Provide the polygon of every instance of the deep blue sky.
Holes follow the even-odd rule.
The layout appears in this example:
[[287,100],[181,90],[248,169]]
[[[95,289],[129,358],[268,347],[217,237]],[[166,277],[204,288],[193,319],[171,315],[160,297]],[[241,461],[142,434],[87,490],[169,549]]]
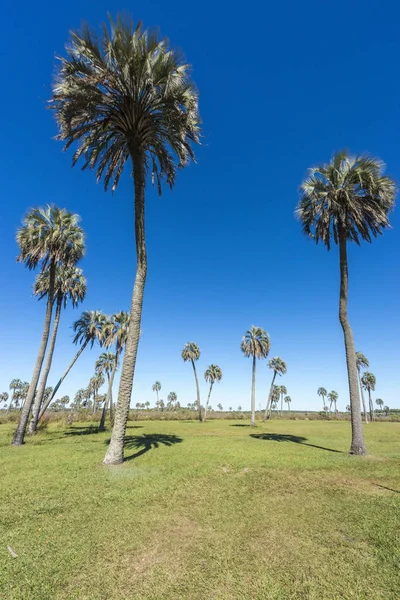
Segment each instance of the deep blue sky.
[[[250,406],[251,362],[240,354],[241,336],[252,323],[264,327],[272,337],[271,356],[281,355],[289,365],[284,381],[293,400],[293,408],[320,408],[316,392],[319,385],[338,390],[341,409],[348,403],[344,348],[338,318],[338,259],[336,247],[330,253],[304,238],[293,214],[298,197],[298,187],[309,166],[329,159],[333,152],[346,147],[355,153],[368,151],[384,159],[395,181],[400,181],[400,66],[399,5],[393,1],[323,2],[319,1],[271,3],[251,2],[236,10],[232,3],[142,2],[128,7],[135,20],[141,19],[147,27],[158,26],[174,45],[184,50],[200,92],[200,105],[204,126],[204,145],[197,150],[198,162],[179,175],[174,192],[165,191],[160,200],[151,188],[147,195],[147,231],[149,266],[143,316],[143,326],[132,403],[153,401],[152,384],[158,378],[163,384],[162,397],[174,390],[184,405],[195,397],[191,367],[181,361],[180,352],[185,341],[195,340],[201,348],[200,373],[213,361],[220,365],[225,376],[213,394],[212,405]],[[114,197],[96,184],[94,174],[71,168],[71,153],[63,154],[61,144],[53,140],[56,130],[52,114],[44,109],[50,94],[56,54],[62,53],[70,29],[79,27],[83,19],[96,26],[126,6],[104,0],[54,3],[6,2],[0,41],[3,81],[0,103],[2,118],[1,166],[2,170],[0,297],[2,328],[0,391],[6,389],[13,376],[29,381],[41,334],[45,305],[32,297],[33,274],[16,262],[15,231],[28,207],[52,202],[80,214],[87,237],[87,256],[81,263],[88,280],[88,296],[81,308],[63,313],[51,384],[74,354],[70,325],[83,309],[100,309],[110,313],[129,308],[135,265],[132,217],[132,185],[127,171]],[[392,215],[393,229],[371,244],[350,248],[350,316],[357,347],[368,356],[377,380],[377,394],[390,406],[398,406],[399,326],[399,211]],[[99,349],[85,351],[60,392],[72,394],[89,381]],[[257,405],[265,402],[270,376],[265,361],[258,364]]]

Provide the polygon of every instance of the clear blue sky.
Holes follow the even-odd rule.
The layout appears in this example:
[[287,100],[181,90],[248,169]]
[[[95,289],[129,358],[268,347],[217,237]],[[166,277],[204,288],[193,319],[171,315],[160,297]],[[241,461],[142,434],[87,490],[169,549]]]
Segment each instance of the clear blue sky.
[[[272,339],[271,357],[279,355],[287,361],[288,373],[284,380],[296,408],[320,408],[316,390],[320,385],[339,391],[339,408],[349,403],[342,333],[338,321],[338,259],[336,247],[330,253],[304,238],[293,216],[299,185],[309,166],[329,159],[333,152],[346,147],[355,153],[368,151],[384,159],[393,178],[400,181],[400,38],[398,28],[400,9],[396,2],[371,1],[247,3],[245,8],[206,0],[199,5],[182,2],[136,2],[128,9],[147,26],[158,26],[171,42],[184,50],[200,92],[200,106],[204,124],[204,145],[197,150],[198,162],[179,175],[175,190],[159,199],[151,188],[147,195],[147,233],[149,265],[141,338],[132,403],[154,401],[151,385],[157,379],[162,382],[162,397],[175,390],[184,405],[196,397],[191,367],[180,360],[183,343],[193,340],[201,347],[200,374],[212,361],[220,365],[225,376],[213,393],[212,405],[250,407],[251,362],[240,354],[241,336],[252,323],[266,328]],[[6,390],[12,377],[29,380],[40,339],[45,305],[32,297],[33,274],[16,262],[15,231],[28,207],[53,203],[79,213],[87,236],[87,256],[81,263],[88,280],[88,297],[80,309],[64,311],[50,384],[54,383],[74,353],[70,326],[82,309],[100,309],[109,313],[129,308],[135,265],[132,217],[132,185],[127,171],[114,197],[95,184],[95,175],[71,168],[71,153],[63,154],[61,144],[53,140],[56,130],[52,114],[44,109],[50,94],[56,54],[62,53],[70,29],[79,27],[83,19],[96,26],[125,6],[112,2],[31,3],[6,1],[0,47],[3,74],[1,163],[2,169],[0,304],[2,318],[0,391]],[[371,244],[350,248],[350,316],[357,348],[367,355],[377,379],[377,393],[390,407],[398,406],[399,329],[399,211],[392,215],[393,229]],[[85,351],[60,392],[71,394],[88,383],[99,349]],[[271,375],[264,362],[258,363],[257,404],[264,404]]]

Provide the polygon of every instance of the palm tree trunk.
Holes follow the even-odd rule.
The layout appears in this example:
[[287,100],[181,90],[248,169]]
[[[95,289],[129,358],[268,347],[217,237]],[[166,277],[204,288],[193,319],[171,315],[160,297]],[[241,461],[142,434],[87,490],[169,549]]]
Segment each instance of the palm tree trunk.
[[131,305],[129,327],[123,364],[120,380],[118,397],[113,428],[110,443],[103,462],[107,464],[118,464],[124,461],[124,441],[129,411],[140,332],[143,300],[147,271],[147,258],[145,238],[145,185],[144,156],[139,153],[131,152],[133,167],[135,206],[135,231],[137,262],[136,273]]
[[370,418],[370,419],[372,423],[375,419],[373,404],[371,396],[371,390],[368,390],[369,396],[369,400]]
[[112,420],[112,390],[114,378],[117,366],[118,358],[118,352],[116,355],[116,360],[112,370],[111,377],[107,373],[108,381],[108,388],[106,400],[103,407],[102,415],[99,427],[99,430],[102,431],[105,429],[105,423],[107,408],[110,403],[110,420]]
[[203,422],[206,422],[208,406],[210,397],[211,395],[212,388],[213,386],[213,382],[211,382],[210,385],[209,393],[207,399],[205,408],[203,416]]
[[62,306],[62,296],[58,296],[52,334],[51,336],[47,359],[37,391],[32,408],[32,415],[28,430],[28,433],[32,435],[36,433],[37,425],[39,416],[40,408],[43,398],[48,376],[50,371],[57,335],[58,329]]
[[254,353],[253,357],[252,374],[252,382],[251,403],[251,426],[255,426],[255,390],[256,368],[256,357]]
[[277,372],[274,370],[274,372],[272,380],[268,397],[265,411],[264,414],[263,421],[264,423],[267,418],[271,418],[269,417],[267,417],[269,409],[271,403],[273,388],[273,387]]
[[52,393],[48,399],[43,405],[40,410],[38,421],[42,420],[43,415],[47,409],[57,392],[62,383],[68,374],[79,357],[82,353],[89,342],[89,339],[87,339],[82,346],[75,356],[66,370],[54,388]]
[[343,331],[344,337],[348,377],[351,413],[352,438],[350,450],[350,454],[362,455],[366,455],[366,448],[363,435],[359,392],[358,387],[357,370],[354,341],[353,334],[348,319],[347,309],[348,299],[348,270],[346,233],[342,226],[339,226],[339,242],[340,264],[340,287],[339,318]]
[[56,267],[53,261],[50,263],[49,278],[49,285],[44,325],[41,344],[38,353],[30,385],[28,391],[21,413],[18,425],[11,444],[18,447],[24,443],[25,432],[39,379],[41,370],[43,363],[47,346],[50,331],[53,303],[55,279],[55,271]]
[[361,374],[360,369],[357,369],[358,374],[358,378],[359,388],[361,393],[361,397],[363,408],[365,423],[368,423],[368,413],[367,415],[365,400],[363,388],[361,384]]
[[202,422],[202,413],[200,395],[199,383],[198,380],[197,373],[194,361],[192,359],[192,365],[194,373],[195,380],[196,386],[197,401],[198,413],[199,421]]
[[281,405],[280,416],[284,415],[283,414],[283,396],[284,396],[282,392],[281,394]]

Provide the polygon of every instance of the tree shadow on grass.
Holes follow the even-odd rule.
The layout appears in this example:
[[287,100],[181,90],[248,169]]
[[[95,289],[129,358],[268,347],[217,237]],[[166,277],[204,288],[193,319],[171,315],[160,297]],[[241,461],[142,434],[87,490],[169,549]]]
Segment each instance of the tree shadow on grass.
[[[96,434],[105,432],[105,430],[100,430],[98,425],[92,425],[88,426],[81,427],[81,426],[76,427],[72,427],[70,431],[65,432],[65,435],[70,436],[76,436]],[[127,428],[143,428],[143,426],[127,426]]]
[[[125,461],[134,459],[144,454],[153,448],[158,448],[163,445],[166,446],[171,446],[178,443],[182,443],[183,439],[175,435],[159,434],[145,434],[138,436],[125,436],[124,446],[125,450],[130,449],[137,449],[137,452],[129,456],[125,457]],[[110,441],[109,439],[105,441],[108,446]]]
[[395,493],[400,494],[400,490],[396,490],[379,484],[373,483],[372,484],[372,485]]
[[262,433],[264,434],[250,434],[250,437],[263,440],[271,441],[286,442],[290,442],[299,444],[331,452],[338,453],[342,453],[344,452],[339,450],[323,447],[318,445],[307,443],[307,438],[301,436],[297,436],[289,434]]
[[244,428],[248,427],[247,428],[251,427],[254,428],[254,426],[253,426],[249,423],[247,424],[231,424],[228,426],[235,427],[240,427]]

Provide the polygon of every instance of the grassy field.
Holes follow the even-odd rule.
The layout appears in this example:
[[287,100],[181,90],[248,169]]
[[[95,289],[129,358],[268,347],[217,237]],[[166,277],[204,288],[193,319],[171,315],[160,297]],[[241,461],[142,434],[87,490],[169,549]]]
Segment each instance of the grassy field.
[[[171,600],[296,599],[319,600],[350,599],[387,600],[399,598],[400,454],[400,423],[377,423],[364,427],[369,457],[349,457],[350,424],[346,422],[273,421],[252,429],[241,422],[213,421],[203,424],[192,422],[153,422],[129,423],[125,465],[108,469],[101,465],[110,432],[100,434],[83,424],[66,427],[54,424],[21,448],[10,447],[11,425],[0,425],[0,600]],[[6,545],[13,547],[19,558],[11,558]]]

